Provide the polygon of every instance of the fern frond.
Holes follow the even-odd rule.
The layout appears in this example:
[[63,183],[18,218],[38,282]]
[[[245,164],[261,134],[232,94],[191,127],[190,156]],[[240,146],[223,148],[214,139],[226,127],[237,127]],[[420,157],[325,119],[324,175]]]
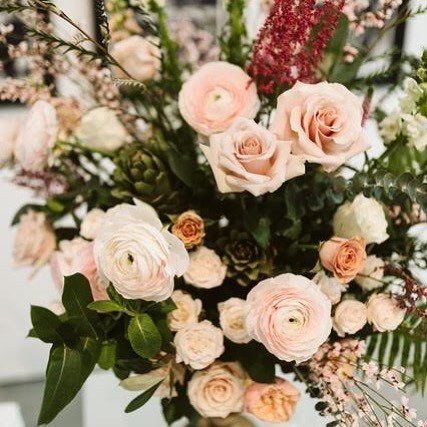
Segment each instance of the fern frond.
[[367,360],[372,359],[377,360],[380,366],[384,367],[395,368],[397,364],[405,370],[403,376],[407,381],[410,377],[418,390],[424,392],[427,382],[427,344],[426,340],[427,326],[427,319],[420,320],[418,316],[413,316],[408,319],[395,331],[387,333],[380,333],[372,335],[367,339],[367,352],[366,356]]
[[114,78],[114,82],[119,86],[125,86],[135,88],[139,88],[145,90],[146,88],[146,86],[141,82],[136,80],[126,79]]
[[108,50],[108,46],[111,40],[108,16],[106,12],[104,0],[95,0],[95,14],[97,25],[98,25],[101,38],[100,42],[105,49]]

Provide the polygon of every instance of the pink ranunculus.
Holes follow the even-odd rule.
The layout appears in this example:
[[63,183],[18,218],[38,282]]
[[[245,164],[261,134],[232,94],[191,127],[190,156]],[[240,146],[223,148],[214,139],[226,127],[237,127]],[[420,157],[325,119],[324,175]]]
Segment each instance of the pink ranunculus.
[[289,421],[293,416],[295,412],[296,406],[300,398],[300,393],[294,385],[288,381],[281,378],[277,377],[275,383],[271,384],[252,383],[247,389],[245,395],[245,410],[264,422],[281,423]]
[[51,273],[57,287],[62,291],[64,277],[79,273],[83,274],[88,280],[90,284],[93,297],[95,301],[100,300],[105,300],[109,299],[107,292],[108,283],[102,280],[99,276],[94,257],[93,251],[94,243],[86,241],[78,237],[70,241],[64,241],[60,242],[60,250],[53,255],[51,261]]
[[281,360],[301,362],[309,359],[328,338],[332,328],[331,311],[331,303],[315,283],[305,277],[288,273],[264,280],[252,289],[247,298],[246,311],[246,325],[248,333],[252,338],[262,343],[267,349],[271,353]]
[[25,170],[33,172],[40,172],[48,166],[53,147],[58,133],[58,123],[56,111],[52,105],[45,101],[37,101],[32,107],[30,111],[26,122],[21,130],[16,143],[15,155],[16,159]]
[[213,170],[219,190],[224,193],[229,192],[239,192],[248,191],[256,196],[275,191],[287,180],[296,176],[301,175],[305,172],[304,164],[298,157],[291,154],[291,142],[277,139],[275,135],[254,121],[240,116],[233,123],[225,132],[210,136],[210,147],[201,145],[202,150],[205,154]]
[[341,84],[324,82],[315,84],[308,84],[297,82],[295,86],[279,96],[276,114],[270,130],[275,133],[279,139],[293,141],[292,152],[308,162],[321,164],[327,173],[333,171],[353,156],[369,148],[369,143],[363,134],[362,123],[363,112],[362,101]]
[[259,110],[260,104],[255,84],[251,82],[250,77],[238,66],[225,62],[211,62],[204,65],[185,82],[179,95],[179,109],[186,122],[202,135],[207,136],[226,130],[236,118],[240,116],[250,118],[254,118]]

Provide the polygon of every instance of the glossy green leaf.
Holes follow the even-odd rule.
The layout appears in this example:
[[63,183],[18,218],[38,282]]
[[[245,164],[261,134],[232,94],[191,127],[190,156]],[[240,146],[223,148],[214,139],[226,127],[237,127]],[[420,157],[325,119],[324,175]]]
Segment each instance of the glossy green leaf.
[[143,358],[150,358],[158,354],[161,348],[162,339],[159,331],[152,319],[148,314],[141,314],[132,318],[129,324],[128,330],[129,340],[134,351]]
[[160,385],[161,383],[160,381],[159,383],[155,385],[141,394],[129,403],[125,410],[126,414],[134,411],[140,408],[146,404],[154,394]]

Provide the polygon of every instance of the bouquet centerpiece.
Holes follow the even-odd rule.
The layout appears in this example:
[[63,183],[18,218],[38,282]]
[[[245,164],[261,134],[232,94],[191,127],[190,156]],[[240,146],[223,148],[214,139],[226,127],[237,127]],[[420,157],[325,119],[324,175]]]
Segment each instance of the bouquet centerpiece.
[[[50,0],[4,0],[0,9],[24,22],[28,41],[13,44],[13,25],[0,26],[0,42],[6,46],[10,57],[25,60],[29,73],[25,79],[9,79],[0,86],[0,99],[25,102],[31,107],[25,121],[8,119],[0,124],[0,165],[10,168],[13,182],[34,191],[35,201],[21,208],[13,220],[17,233],[14,248],[15,264],[30,267],[32,275],[49,262],[61,299],[47,307],[32,306],[30,336],[51,345],[39,424],[48,424],[74,398],[96,366],[114,372],[123,387],[136,393],[125,412],[137,411],[154,395],[160,396],[167,425],[186,417],[190,425],[246,425],[238,415],[245,412],[270,423],[291,420],[301,394],[295,383],[300,381],[329,426],[427,426],[409,405],[405,387],[414,386],[423,391],[427,379],[426,316],[427,291],[417,274],[426,267],[426,246],[412,230],[427,221],[427,53],[421,59],[402,54],[396,63],[394,50],[381,55],[388,65],[369,74],[365,66],[375,63],[374,48],[389,30],[425,10],[400,5],[400,1],[282,0],[259,2],[266,19],[254,41],[248,35],[244,0],[225,1],[226,22],[217,41],[211,34],[189,22],[170,22],[160,0],[96,0],[96,15],[100,37],[94,38]],[[377,123],[385,148],[378,157],[371,154],[366,124]],[[76,33],[74,40],[59,35],[46,17],[50,15],[65,21]],[[380,387],[402,393],[401,402],[390,401]],[[388,111],[385,100],[399,95],[398,107]],[[375,88],[393,77],[396,81],[376,94]],[[348,161],[358,155],[357,165]]]

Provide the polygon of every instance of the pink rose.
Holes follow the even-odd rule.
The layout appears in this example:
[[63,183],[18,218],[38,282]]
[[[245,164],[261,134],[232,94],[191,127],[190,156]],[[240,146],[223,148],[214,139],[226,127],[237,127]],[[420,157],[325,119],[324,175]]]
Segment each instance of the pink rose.
[[247,388],[245,395],[245,410],[264,422],[281,423],[289,421],[293,416],[295,412],[296,406],[300,398],[300,393],[296,387],[288,381],[281,378],[277,377],[274,384],[268,384],[254,383]]
[[254,118],[259,110],[260,104],[255,84],[251,83],[250,77],[238,66],[225,62],[211,62],[204,65],[195,73],[184,84],[179,95],[179,109],[186,122],[202,135],[208,136],[226,130],[236,118],[240,116],[250,118]]
[[94,244],[78,237],[70,241],[60,241],[60,250],[54,253],[51,260],[51,274],[58,289],[62,291],[64,277],[79,273],[83,274],[88,280],[90,284],[92,293],[94,300],[105,300],[109,299],[107,292],[108,283],[102,280],[99,276],[94,257],[93,250]]
[[32,107],[29,113],[27,120],[20,133],[17,140],[15,155],[17,160],[21,165],[23,169],[33,172],[40,172],[48,166],[51,154],[58,132],[58,124],[56,110],[52,105],[44,101],[37,101]]
[[275,135],[262,126],[247,118],[239,117],[233,123],[225,132],[210,136],[210,147],[201,145],[202,150],[206,156],[213,170],[219,190],[224,193],[229,192],[239,192],[248,191],[255,196],[275,191],[287,180],[296,176],[303,174],[305,170],[303,162],[297,157],[291,154],[291,142],[278,140]]
[[281,360],[301,362],[310,358],[327,339],[331,331],[332,326],[331,315],[331,303],[315,283],[305,277],[287,273],[262,281],[248,294],[246,308],[246,325],[248,333],[252,338],[260,342],[273,354]]
[[29,266],[33,267],[31,277],[45,264],[49,261],[56,247],[56,237],[51,225],[48,221],[45,214],[41,212],[37,212],[30,210],[21,216],[17,232],[14,243],[13,254],[14,261],[16,266]]
[[365,138],[362,131],[362,120],[363,114],[362,101],[341,84],[324,82],[316,84],[308,84],[297,82],[294,87],[279,96],[276,114],[272,124],[271,129],[279,139],[293,141],[292,153],[300,156],[304,160],[314,163],[322,164],[325,171],[330,172],[335,170],[353,156],[368,149],[370,145]]

